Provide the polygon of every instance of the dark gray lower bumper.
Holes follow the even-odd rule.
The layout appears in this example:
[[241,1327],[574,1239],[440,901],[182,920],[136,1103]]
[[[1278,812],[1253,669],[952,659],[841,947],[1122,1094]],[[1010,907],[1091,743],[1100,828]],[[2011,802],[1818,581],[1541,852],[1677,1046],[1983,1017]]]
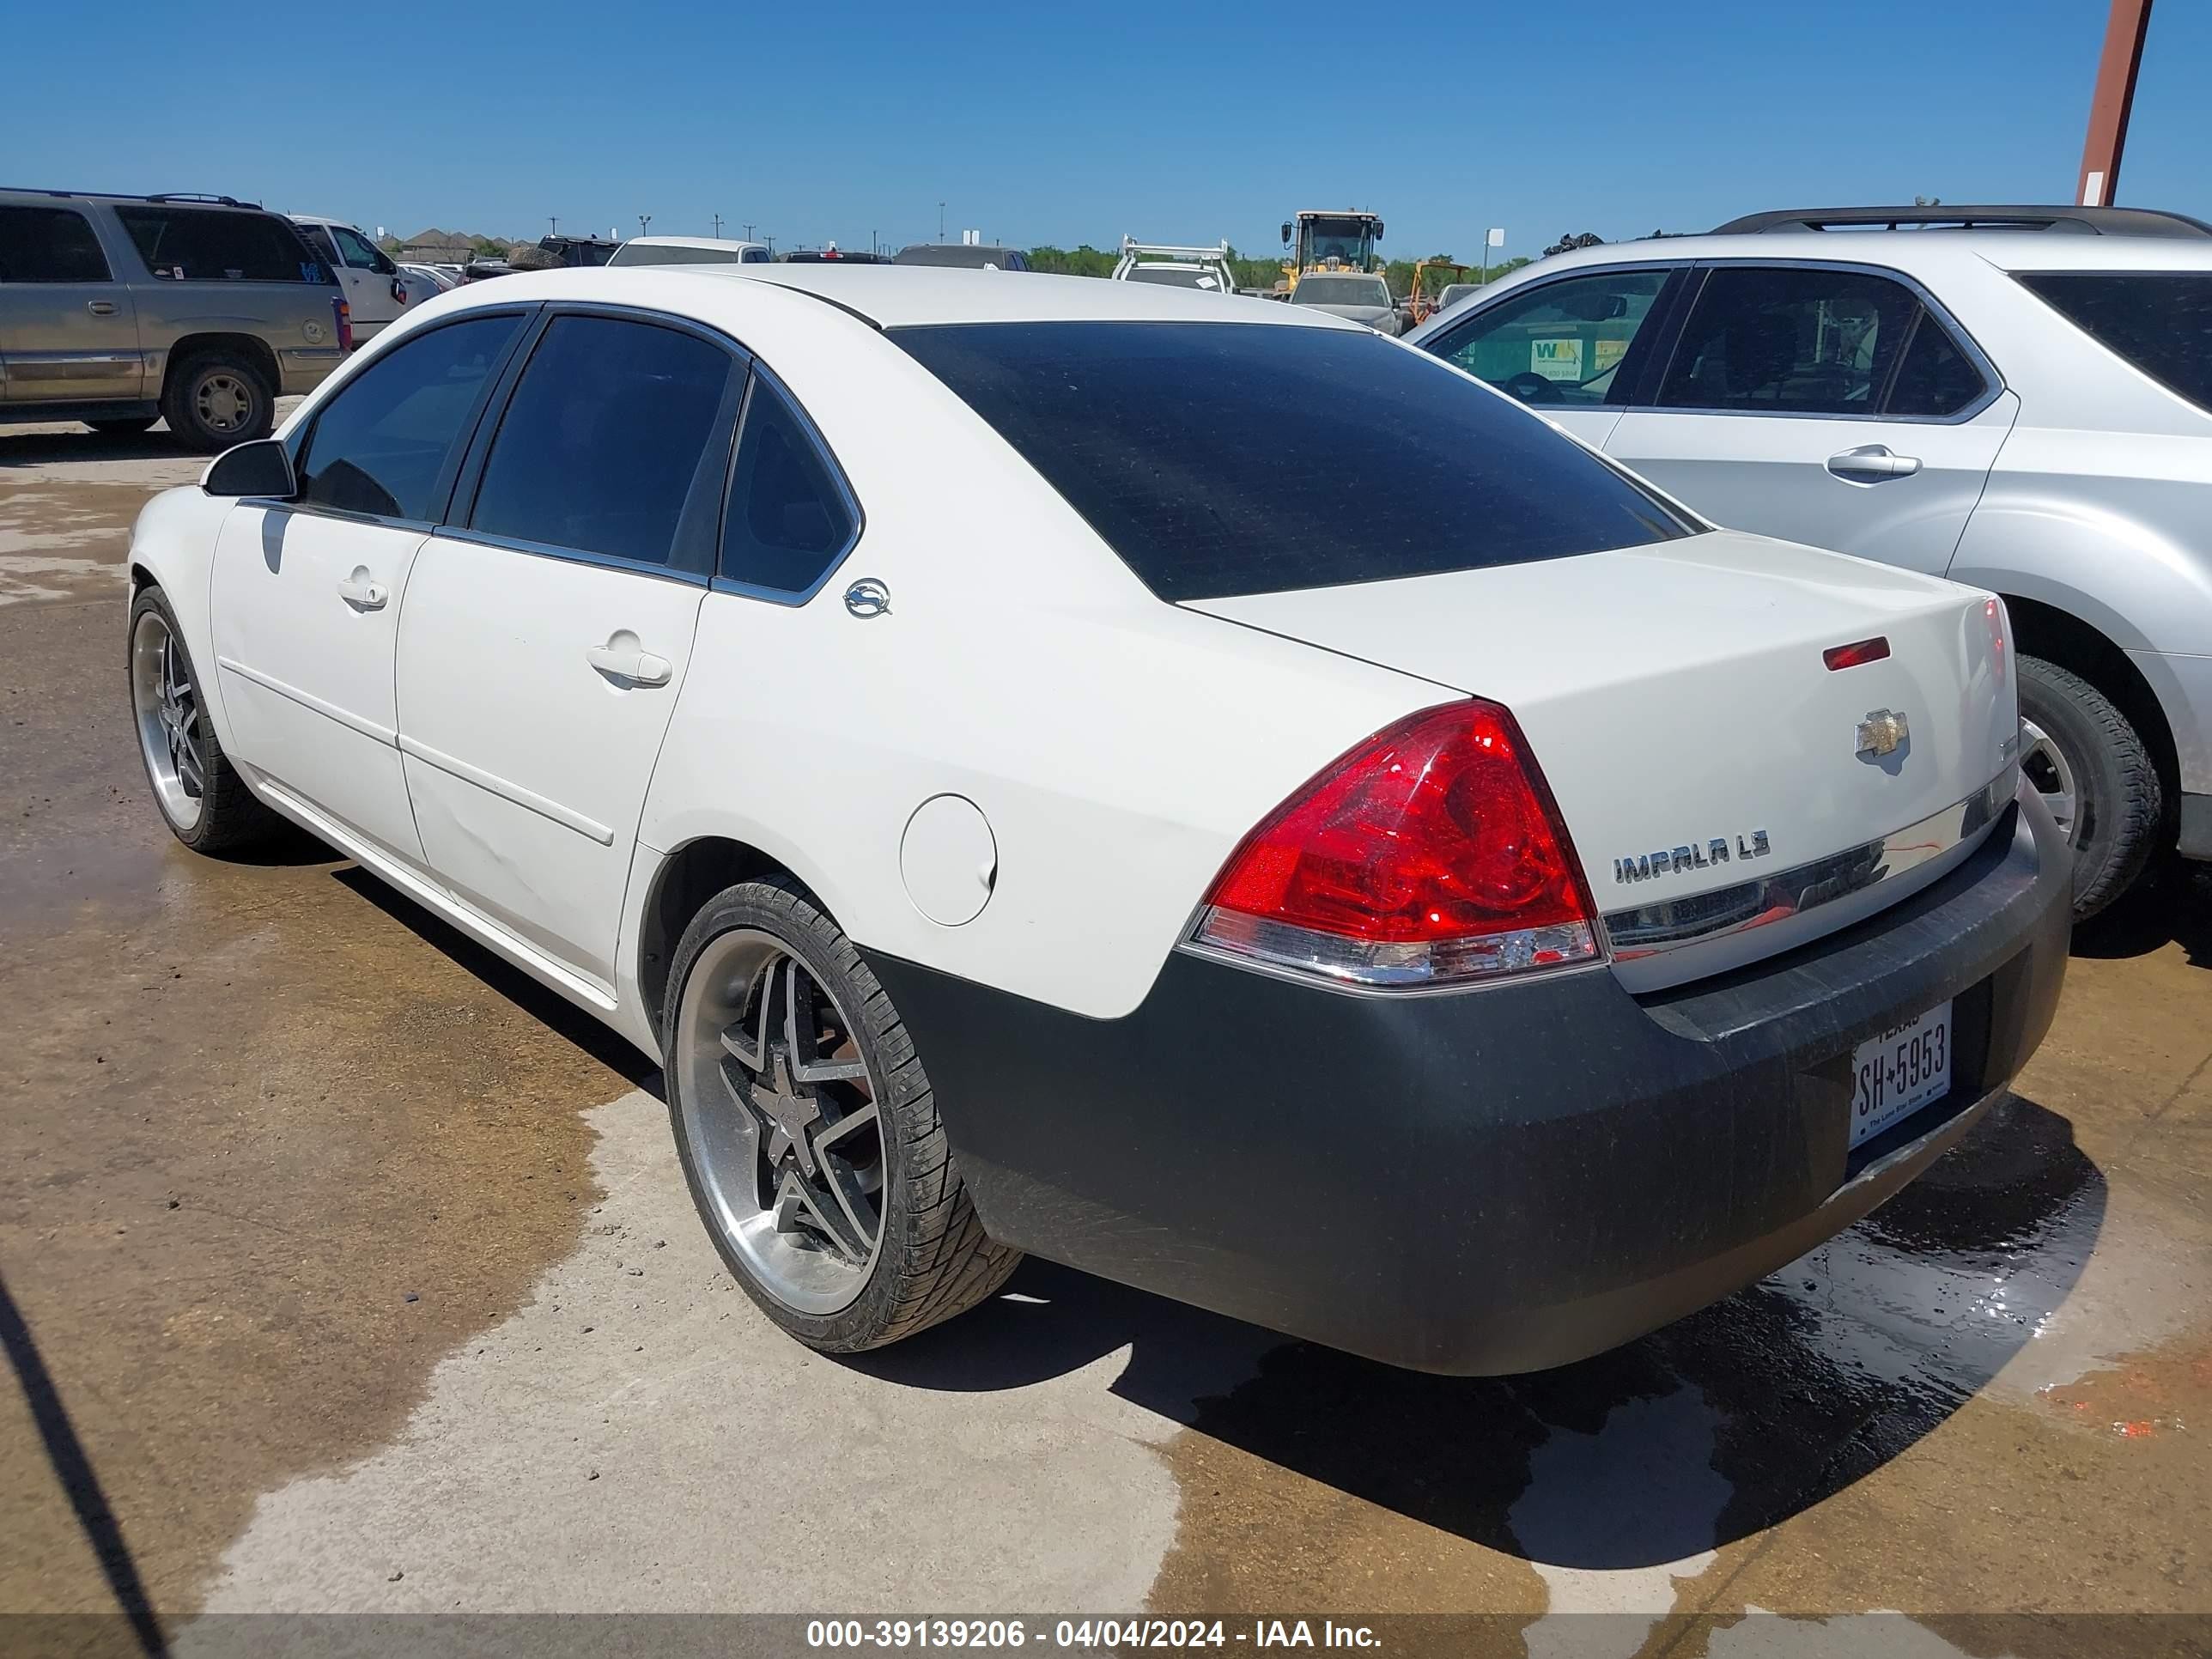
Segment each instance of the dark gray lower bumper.
[[[1319,989],[1176,953],[1140,1006],[1122,1020],[1093,1021],[891,958],[870,957],[911,1030],[983,1222],[995,1237],[1074,1267],[1393,1364],[1450,1373],[1500,1373],[1561,1364],[1651,1330],[1784,1264],[1881,1202],[1962,1135],[2020,1068],[2049,1029],[2069,945],[2069,870],[2062,842],[2039,804],[2010,807],[1983,847],[1941,882],[1855,928],[1733,975],[1673,992],[1633,998],[1602,969],[1437,996],[1367,996]],[[1853,1047],[1949,998],[1954,1001],[1953,1091],[1859,1149],[1846,1151]]]

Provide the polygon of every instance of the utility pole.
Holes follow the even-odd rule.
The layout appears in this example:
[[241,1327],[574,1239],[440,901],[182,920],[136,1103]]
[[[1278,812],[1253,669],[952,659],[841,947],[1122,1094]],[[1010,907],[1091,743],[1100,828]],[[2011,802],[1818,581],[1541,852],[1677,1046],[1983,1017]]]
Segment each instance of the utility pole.
[[722,223],[722,216],[717,213],[713,216],[713,234],[715,240],[720,240],[720,230]]
[[557,237],[557,216],[550,216],[549,221],[550,227],[550,234]]
[[641,237],[645,235],[653,216],[649,214],[641,214],[637,216],[640,227],[640,234]]
[[2076,198],[2079,206],[2106,206],[2113,203],[2153,0],[2112,0],[2094,91]]
[[941,200],[939,204],[940,215],[939,241],[940,245],[944,242],[945,234],[945,216],[946,204]]
[[744,226],[745,239],[750,240],[753,239],[754,226],[752,222],[747,222]]

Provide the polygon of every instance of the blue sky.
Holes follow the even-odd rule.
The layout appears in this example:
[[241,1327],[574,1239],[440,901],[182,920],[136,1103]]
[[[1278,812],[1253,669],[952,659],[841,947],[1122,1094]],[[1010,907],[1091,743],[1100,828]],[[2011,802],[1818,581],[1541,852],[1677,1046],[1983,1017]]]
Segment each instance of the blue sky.
[[[1793,0],[1395,5],[1382,0],[1158,5],[1148,0],[988,7],[869,1],[693,7],[649,0],[177,9],[115,0],[90,12],[46,0],[12,0],[5,33],[13,68],[0,109],[0,183],[120,190],[210,189],[408,233],[431,224],[514,236],[565,228],[704,233],[719,210],[727,235],[749,221],[785,245],[935,240],[939,221],[1018,244],[1216,240],[1261,253],[1295,208],[1358,204],[1386,216],[1389,253],[1475,255],[1485,225],[1504,225],[1510,252],[1534,253],[1563,233],[1698,229],[1755,208],[1875,200],[2064,200],[2073,193],[2106,0]],[[2119,199],[2212,216],[2212,4],[2168,0],[2156,9]],[[92,17],[118,50],[86,51]],[[1411,15],[1428,20],[1408,39],[1392,27]]]

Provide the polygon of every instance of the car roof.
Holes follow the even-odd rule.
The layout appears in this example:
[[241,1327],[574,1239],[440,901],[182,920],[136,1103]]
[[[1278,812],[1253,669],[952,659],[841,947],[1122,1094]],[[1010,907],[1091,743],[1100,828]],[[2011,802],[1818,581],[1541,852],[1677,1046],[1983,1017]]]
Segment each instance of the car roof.
[[433,303],[447,313],[463,306],[562,301],[633,306],[718,324],[732,316],[731,284],[746,284],[813,298],[877,328],[1001,322],[1179,321],[1352,328],[1361,326],[1309,308],[1299,313],[1279,303],[1176,287],[1069,276],[841,263],[571,267],[520,274],[455,291]]
[[1492,281],[1490,289],[1517,288],[1531,277],[1553,276],[1576,269],[1725,259],[1784,263],[1869,263],[1908,270],[1940,269],[1948,264],[1976,260],[2007,271],[2051,270],[2212,270],[2212,240],[1970,228],[1917,229],[1784,230],[1673,237],[1608,244],[1547,257]]
[[766,246],[761,241],[701,236],[672,235],[653,236],[643,235],[626,240],[621,246],[672,246],[687,248],[739,249]]
[[293,213],[285,216],[296,223],[342,227],[350,228],[358,228],[352,222],[337,219],[331,216],[311,214]]

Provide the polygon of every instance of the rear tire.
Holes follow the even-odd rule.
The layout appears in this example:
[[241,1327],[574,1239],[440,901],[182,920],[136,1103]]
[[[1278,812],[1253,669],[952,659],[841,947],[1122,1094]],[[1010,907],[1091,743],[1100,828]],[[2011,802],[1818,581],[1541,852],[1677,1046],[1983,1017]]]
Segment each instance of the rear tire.
[[266,839],[283,821],[256,798],[225,756],[199,690],[200,682],[173,611],[159,587],[148,586],[137,594],[130,609],[126,635],[126,674],[133,718],[149,785],[164,822],[180,842],[199,853],[215,854],[247,847]]
[[785,1332],[817,1352],[842,1354],[885,1346],[963,1312],[995,1293],[1020,1260],[1020,1253],[991,1241],[975,1214],[948,1144],[929,1081],[895,1007],[850,940],[794,878],[780,876],[735,884],[712,898],[687,927],[674,955],[661,1034],[671,1124],[688,1184],[712,1240],[746,1294]]
[[2024,655],[2018,659],[2023,771],[2057,817],[2075,854],[2073,917],[2079,923],[2096,915],[2121,896],[2141,875],[2154,851],[2163,816],[2163,787],[2154,762],[2137,732],[2115,703],[2086,679],[2048,660]]
[[192,356],[173,367],[162,395],[161,410],[173,435],[188,448],[210,453],[267,436],[274,425],[274,395],[259,368],[218,351]]
[[152,428],[157,416],[132,416],[88,420],[84,423],[94,432],[105,435],[125,436],[143,434]]

